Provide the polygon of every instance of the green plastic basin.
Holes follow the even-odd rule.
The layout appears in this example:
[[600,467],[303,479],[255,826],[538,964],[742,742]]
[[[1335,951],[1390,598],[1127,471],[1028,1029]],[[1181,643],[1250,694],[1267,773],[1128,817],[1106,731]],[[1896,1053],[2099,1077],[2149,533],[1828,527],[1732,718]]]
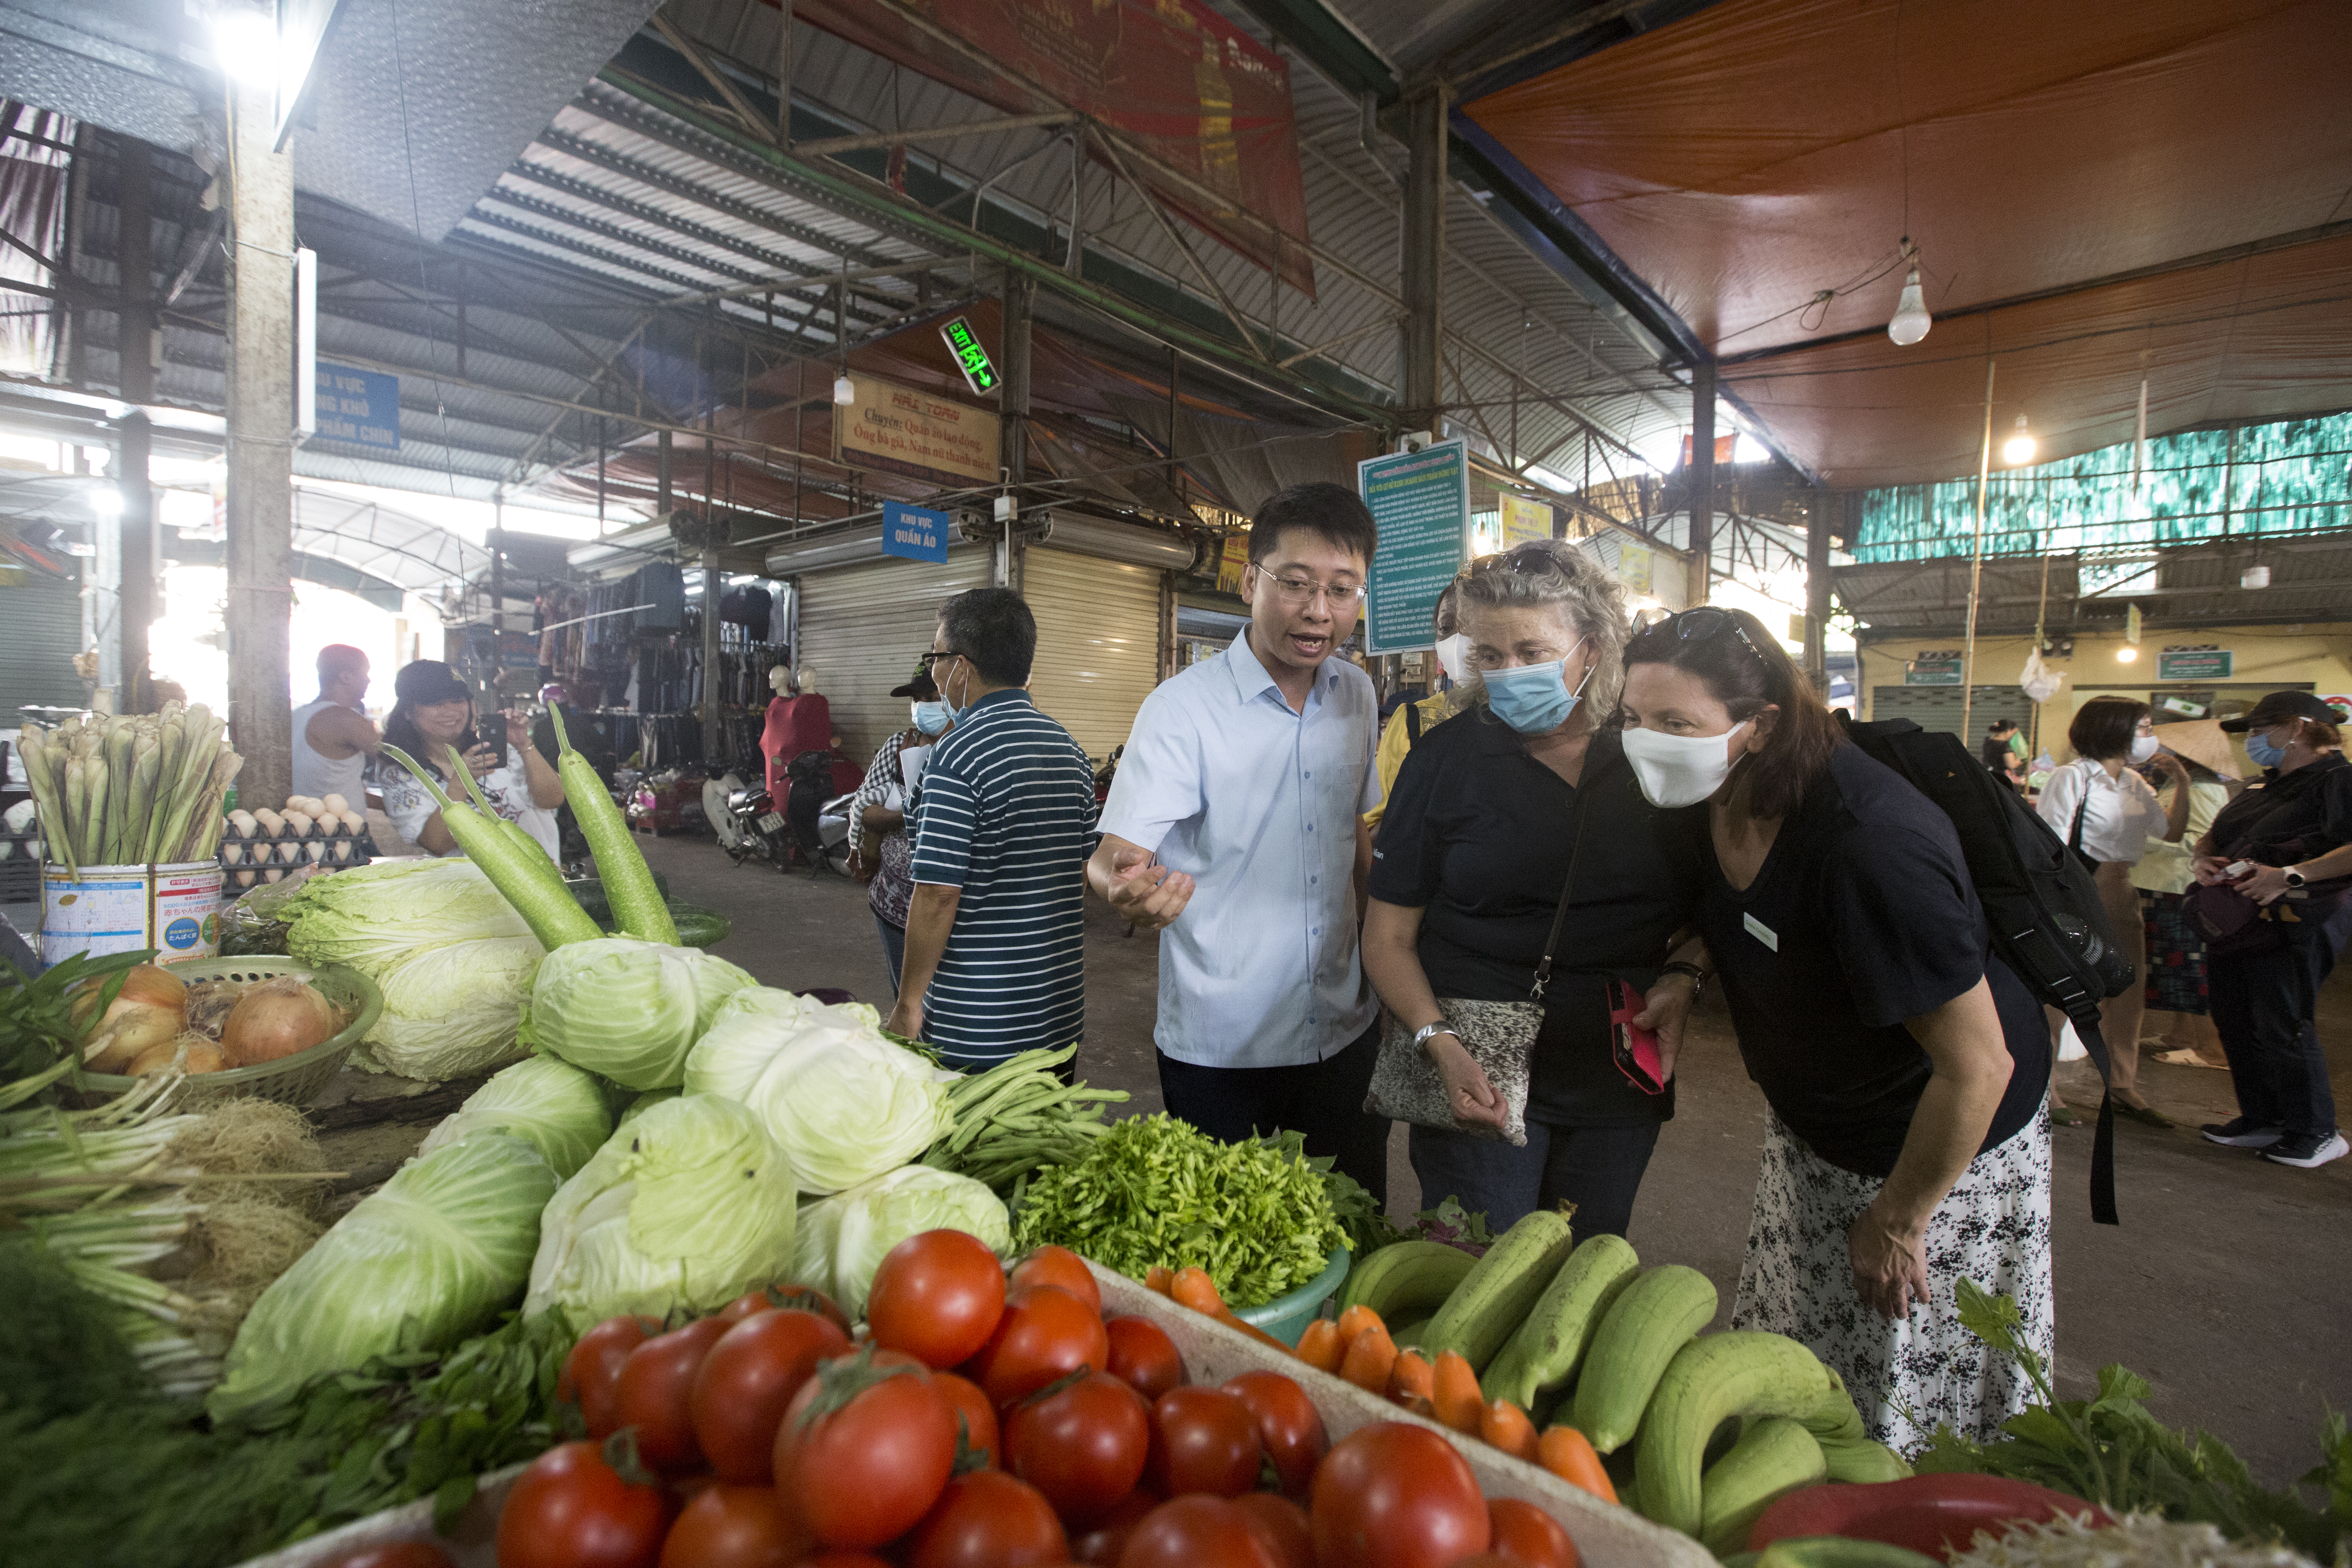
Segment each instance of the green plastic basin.
[[1352,1256],[1344,1246],[1333,1251],[1324,1272],[1306,1286],[1259,1306],[1237,1310],[1234,1316],[1294,1348],[1307,1326],[1318,1316],[1323,1305],[1338,1292],[1347,1279]]

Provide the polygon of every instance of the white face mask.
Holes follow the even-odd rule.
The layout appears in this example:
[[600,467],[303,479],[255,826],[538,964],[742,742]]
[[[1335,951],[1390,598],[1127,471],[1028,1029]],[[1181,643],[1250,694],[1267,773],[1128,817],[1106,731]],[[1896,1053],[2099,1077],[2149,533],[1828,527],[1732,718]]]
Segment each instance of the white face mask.
[[1457,686],[1466,679],[1466,666],[1470,639],[1465,635],[1457,634],[1436,640],[1434,650],[1438,664],[1445,676]]
[[1668,809],[1690,805],[1711,797],[1721,786],[1734,766],[1728,755],[1730,742],[1753,721],[1744,721],[1724,733],[1707,736],[1681,736],[1646,729],[1628,729],[1622,733],[1622,748],[1646,798],[1655,806]]
[[2129,760],[2135,765],[2146,763],[2153,759],[2160,748],[2159,738],[2152,736],[2135,736],[2130,748]]

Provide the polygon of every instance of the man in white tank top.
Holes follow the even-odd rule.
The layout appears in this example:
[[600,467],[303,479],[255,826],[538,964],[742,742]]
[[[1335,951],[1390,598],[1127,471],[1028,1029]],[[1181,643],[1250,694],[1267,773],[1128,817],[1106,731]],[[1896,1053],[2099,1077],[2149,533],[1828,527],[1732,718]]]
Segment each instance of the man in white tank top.
[[316,660],[320,692],[317,700],[297,709],[292,717],[292,788],[295,795],[321,798],[331,794],[342,795],[352,811],[363,810],[363,768],[383,744],[381,734],[360,708],[370,680],[370,663],[362,650],[345,645],[329,645],[321,648]]

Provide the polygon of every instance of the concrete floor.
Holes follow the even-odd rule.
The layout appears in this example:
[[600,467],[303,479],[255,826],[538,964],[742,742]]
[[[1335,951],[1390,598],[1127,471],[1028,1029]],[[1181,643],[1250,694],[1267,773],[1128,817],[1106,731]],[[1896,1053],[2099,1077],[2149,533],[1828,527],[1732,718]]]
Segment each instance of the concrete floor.
[[[2316,1437],[2326,1407],[2352,1408],[2352,1159],[2305,1173],[2201,1142],[2194,1125],[2234,1114],[2226,1073],[2149,1063],[2141,1080],[2152,1100],[2185,1124],[2171,1132],[2118,1123],[2119,1228],[2094,1226],[2086,1212],[2090,1128],[2058,1131],[2054,1237],[2062,1394],[2087,1394],[2098,1366],[2120,1361],[2154,1384],[2153,1409],[2173,1426],[2202,1426],[2229,1443],[2268,1484],[2284,1485],[2317,1463]],[[1727,1319],[1744,1246],[1766,1106],[1739,1063],[1732,1032],[1718,1002],[1702,1014],[1682,1059],[1677,1118],[1664,1129],[1636,1208],[1632,1238],[1646,1258],[1696,1266],[1718,1285]],[[797,989],[836,985],[887,1008],[889,979],[860,886],[730,864],[708,838],[639,839],[678,898],[727,910],[736,931],[717,951],[768,983]],[[1129,1090],[1136,1111],[1160,1109],[1150,1036],[1156,1001],[1156,946],[1089,904],[1087,1037],[1077,1067],[1090,1081]],[[2352,971],[2339,972],[2322,1005],[2322,1028],[2339,1082],[2352,1094]],[[1391,1209],[1402,1217],[1419,1205],[1400,1127],[1391,1142]],[[2062,1070],[2077,1104],[2096,1105],[2096,1079],[2084,1062]]]

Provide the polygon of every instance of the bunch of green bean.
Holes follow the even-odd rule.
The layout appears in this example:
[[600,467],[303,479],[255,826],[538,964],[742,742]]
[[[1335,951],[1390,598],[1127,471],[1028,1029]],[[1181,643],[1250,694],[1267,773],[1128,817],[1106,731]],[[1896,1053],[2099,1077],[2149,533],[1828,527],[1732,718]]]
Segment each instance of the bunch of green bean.
[[78,873],[83,867],[184,863],[215,858],[222,832],[224,798],[243,761],[226,743],[225,723],[201,704],[186,708],[174,700],[152,716],[86,715],[53,728],[26,724],[19,743],[50,860]]
[[1054,1069],[1076,1058],[1076,1046],[1055,1051],[1034,1050],[1020,1053],[985,1072],[962,1078],[950,1090],[953,1131],[932,1146],[923,1158],[925,1164],[971,1177],[1003,1194],[1034,1171],[1078,1159],[1108,1130],[1104,1107],[1129,1100],[1126,1091],[1095,1089],[1082,1080],[1066,1084]]

